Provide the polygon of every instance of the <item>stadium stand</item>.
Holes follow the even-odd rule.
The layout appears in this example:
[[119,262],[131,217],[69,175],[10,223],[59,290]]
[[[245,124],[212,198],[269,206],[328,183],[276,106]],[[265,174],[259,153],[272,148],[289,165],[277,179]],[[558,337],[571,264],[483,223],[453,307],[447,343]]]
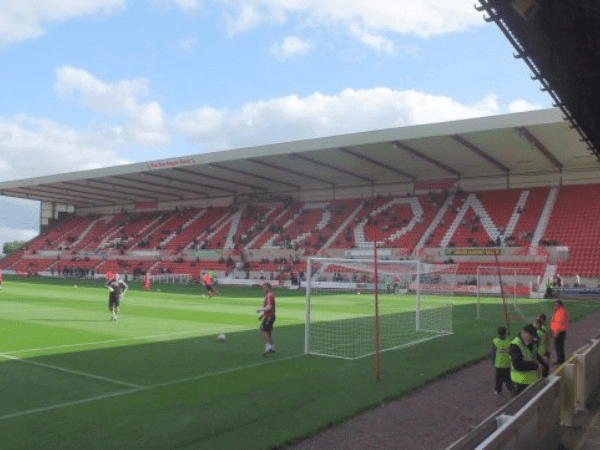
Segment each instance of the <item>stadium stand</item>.
[[568,247],[569,259],[558,264],[557,272],[564,276],[571,277],[577,275],[583,277],[598,278],[600,274],[600,223],[600,211],[595,200],[600,194],[600,184],[589,185],[567,186],[561,188],[554,207],[541,244],[543,245]]
[[[549,250],[557,245],[568,249],[569,260],[558,262],[556,271],[568,278],[577,275],[588,278],[600,276],[600,252],[596,244],[599,237],[600,209],[592,202],[600,193],[600,184],[589,185],[560,187],[555,202],[549,194],[550,188],[505,189],[471,192],[441,190],[418,195],[377,197],[366,200],[359,198],[316,202],[274,203],[145,212],[98,215],[72,216],[56,223],[45,233],[29,243],[26,249],[2,260],[0,268],[26,275],[29,267],[35,273],[58,273],[66,268],[78,268],[83,273],[95,272],[99,276],[108,270],[122,272],[126,266],[130,274],[139,276],[146,272],[186,274],[196,277],[203,270],[211,269],[221,277],[231,274],[239,278],[258,277],[262,271],[270,279],[291,278],[305,270],[305,258],[312,255],[342,254],[372,247],[375,240],[401,257],[417,256],[442,263],[448,253],[459,263],[458,276],[473,277],[482,261],[490,258],[454,254],[453,249],[468,248],[502,247],[501,266],[525,269],[535,277],[543,278],[549,259]],[[547,223],[542,221],[543,211],[550,207]],[[538,242],[531,242],[535,233],[543,236]]]

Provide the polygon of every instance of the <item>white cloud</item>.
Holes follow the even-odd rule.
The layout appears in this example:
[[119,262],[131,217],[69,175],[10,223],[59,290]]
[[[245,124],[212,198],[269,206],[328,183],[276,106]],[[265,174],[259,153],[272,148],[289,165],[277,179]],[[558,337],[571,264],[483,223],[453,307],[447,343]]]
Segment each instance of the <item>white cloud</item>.
[[395,44],[390,40],[379,34],[372,33],[363,28],[362,26],[357,23],[349,25],[349,32],[361,42],[379,52],[386,53],[390,55],[396,54]]
[[224,5],[229,7],[224,13],[228,34],[231,35],[247,32],[255,28],[264,23],[272,25],[283,24],[286,20],[286,6],[281,6],[275,1],[273,5],[272,2],[252,1],[220,0]]
[[122,80],[115,83],[108,83],[98,80],[90,73],[82,69],[69,66],[63,66],[56,69],[56,77],[55,90],[59,96],[66,97],[78,94],[83,105],[96,111],[111,114],[122,114],[130,118],[130,123],[124,129],[123,136],[137,143],[145,145],[162,145],[168,142],[169,138],[165,126],[164,112],[157,102],[142,103],[139,98],[147,95],[149,90],[149,81],[143,78],[132,80]]
[[2,149],[0,156],[0,180],[2,181],[60,173],[124,164],[130,162],[119,157],[113,147],[106,143],[115,145],[118,139],[114,137],[106,136],[95,133],[84,133],[49,120],[36,118],[20,115],[8,119],[0,118],[0,142]]
[[312,47],[311,43],[296,36],[287,36],[280,42],[274,44],[271,48],[271,53],[279,59],[286,59],[308,53]]
[[178,114],[173,121],[174,128],[207,150],[217,150],[240,147],[387,128],[471,118],[498,114],[502,112],[496,95],[489,95],[472,104],[463,104],[451,98],[412,90],[398,91],[381,87],[370,89],[346,89],[336,95],[313,94],[302,98],[295,95],[248,103],[235,110],[204,107],[196,110]]
[[484,26],[481,14],[475,11],[471,3],[463,0],[423,0],[412,2],[399,2],[395,0],[371,0],[367,2],[358,0],[218,0],[225,8],[226,22],[230,33],[234,34],[248,31],[262,24],[284,23],[294,17],[300,24],[316,26],[338,26],[349,29],[358,25],[362,31],[363,40],[366,36],[375,37],[383,33],[404,34],[426,37],[467,30],[470,26]]
[[48,25],[84,16],[105,15],[125,7],[125,0],[69,0],[51,1],[29,0],[0,0],[0,47],[5,46],[28,39],[36,38],[44,34]]
[[0,226],[0,253],[2,253],[4,243],[18,241],[22,242],[26,242],[36,237],[39,233],[38,231],[30,229],[17,229],[5,227]]
[[194,11],[198,9],[202,3],[202,1],[200,0],[173,0],[175,4],[185,11],[189,12]]
[[508,112],[514,113],[535,110],[542,109],[545,107],[538,104],[534,104],[522,99],[518,99],[511,102],[508,107]]
[[179,47],[189,52],[195,48],[197,46],[198,42],[198,38],[196,37],[189,37],[179,41]]

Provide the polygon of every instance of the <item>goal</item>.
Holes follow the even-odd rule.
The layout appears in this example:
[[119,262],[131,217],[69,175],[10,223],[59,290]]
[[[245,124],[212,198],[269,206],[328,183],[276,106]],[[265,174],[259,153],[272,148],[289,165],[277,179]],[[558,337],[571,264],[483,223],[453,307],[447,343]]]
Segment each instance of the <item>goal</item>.
[[477,307],[477,320],[514,321],[524,321],[531,322],[539,313],[547,312],[548,306],[546,301],[541,301],[533,295],[537,285],[536,278],[530,268],[522,267],[490,266],[477,266],[476,283]]
[[308,258],[307,264],[305,343],[305,353],[351,359],[361,358],[382,351],[402,348],[452,333],[452,299],[456,278],[456,264],[426,264],[418,261],[404,260],[375,260],[360,259]]

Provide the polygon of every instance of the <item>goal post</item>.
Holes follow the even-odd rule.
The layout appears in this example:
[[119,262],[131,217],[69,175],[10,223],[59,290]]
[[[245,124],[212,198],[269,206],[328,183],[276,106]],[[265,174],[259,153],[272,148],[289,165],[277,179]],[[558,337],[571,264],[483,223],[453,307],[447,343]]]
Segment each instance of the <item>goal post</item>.
[[476,279],[476,292],[477,300],[476,317],[479,321],[484,315],[482,312],[483,305],[482,298],[497,298],[506,301],[512,300],[512,302],[516,301],[517,291],[517,269],[512,267],[486,266],[477,266]]
[[305,338],[305,353],[351,359],[356,359],[374,354],[378,346],[382,352],[416,344],[436,337],[452,334],[452,299],[456,278],[456,264],[429,264],[411,260],[377,260],[330,258],[308,258],[307,265]]
[[512,322],[524,321],[529,322],[534,320],[539,313],[548,313],[548,302],[541,300],[535,296],[534,291],[536,287],[536,277],[530,268],[504,266],[478,265],[476,275],[476,293],[477,301],[476,320],[490,320]]

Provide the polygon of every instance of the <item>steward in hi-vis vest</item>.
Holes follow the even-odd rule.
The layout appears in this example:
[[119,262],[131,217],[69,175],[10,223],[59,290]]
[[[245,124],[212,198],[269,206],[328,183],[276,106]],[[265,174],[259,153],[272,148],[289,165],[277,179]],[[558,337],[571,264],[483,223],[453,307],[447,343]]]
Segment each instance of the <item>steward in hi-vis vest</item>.
[[539,365],[541,364],[547,374],[547,364],[538,353],[538,347],[536,342],[537,334],[536,330],[532,324],[526,324],[520,332],[519,336],[513,339],[510,346],[511,368],[511,379],[514,385],[514,394],[516,395],[523,391],[526,387],[538,380],[540,376],[538,370]]
[[511,340],[505,337],[503,338],[497,337],[492,340],[495,351],[495,357],[493,362],[495,368],[510,368],[510,356],[509,351]]
[[546,364],[541,373],[542,376],[547,376],[549,371],[550,357],[550,343],[551,339],[549,333],[544,329],[543,320],[539,317],[533,321],[533,326],[535,327],[538,339],[538,353],[543,359]]
[[513,388],[510,376],[511,371],[510,370],[511,362],[509,350],[510,349],[511,341],[506,335],[506,328],[502,326],[498,328],[498,336],[493,339],[490,355],[492,363],[495,369],[495,386],[494,390],[497,395],[501,395],[503,384],[506,384],[508,392],[512,392]]

